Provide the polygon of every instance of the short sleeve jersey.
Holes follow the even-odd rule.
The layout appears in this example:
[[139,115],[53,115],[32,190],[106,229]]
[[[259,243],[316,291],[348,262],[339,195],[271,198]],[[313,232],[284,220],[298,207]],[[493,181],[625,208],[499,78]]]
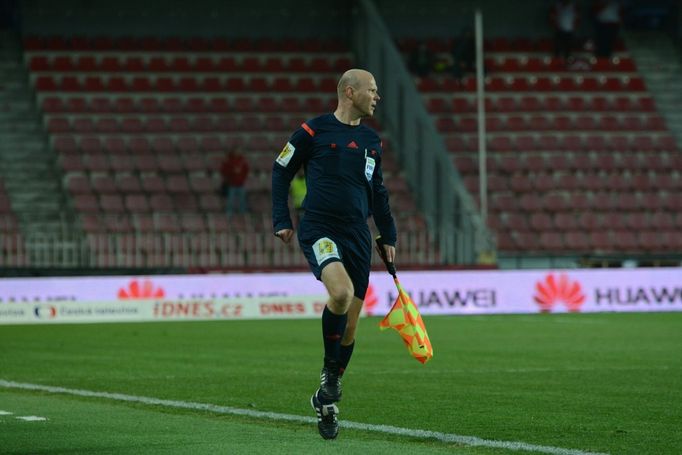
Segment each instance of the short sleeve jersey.
[[272,174],[273,224],[275,232],[292,226],[287,203],[289,184],[300,167],[304,166],[306,178],[307,194],[304,202],[305,216],[312,221],[349,224],[366,223],[369,216],[373,215],[376,224],[387,244],[395,244],[396,231],[388,202],[388,195],[383,183],[381,168],[382,150],[381,140],[374,130],[362,124],[354,126],[341,123],[332,113],[307,120],[293,134],[275,161]]

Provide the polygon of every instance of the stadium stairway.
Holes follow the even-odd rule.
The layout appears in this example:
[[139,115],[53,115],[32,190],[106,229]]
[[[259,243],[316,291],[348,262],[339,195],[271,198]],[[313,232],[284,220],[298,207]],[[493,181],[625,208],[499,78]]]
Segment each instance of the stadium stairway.
[[680,108],[682,104],[682,56],[670,38],[666,33],[657,31],[645,31],[643,32],[630,32],[626,37],[629,51],[636,60],[639,68],[652,96],[654,97],[660,113],[665,119],[670,130],[676,136],[678,144],[682,144],[682,112]]
[[[34,239],[46,234],[58,238],[60,242],[69,242],[67,238],[73,228],[68,222],[67,210],[61,187],[61,174],[56,165],[56,156],[49,148],[46,136],[42,127],[40,114],[36,106],[33,91],[28,82],[28,71],[22,63],[21,40],[11,32],[3,31],[0,37],[0,107],[0,175],[3,179],[5,188],[17,217],[24,239]],[[34,242],[26,242],[27,256],[32,256],[31,246]]]

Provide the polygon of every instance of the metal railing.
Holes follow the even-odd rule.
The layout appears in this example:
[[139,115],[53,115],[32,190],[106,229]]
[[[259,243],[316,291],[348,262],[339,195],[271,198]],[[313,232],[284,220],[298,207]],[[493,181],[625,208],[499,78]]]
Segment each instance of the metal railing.
[[[25,237],[18,233],[0,234],[0,267],[9,268],[173,268],[255,269],[307,268],[307,262],[295,240],[289,244],[285,244],[268,232],[200,233],[115,233],[87,234],[81,238],[68,238],[55,234],[32,234]],[[440,260],[426,230],[404,230],[399,233],[397,255],[400,264],[413,266],[438,264]],[[375,256],[372,261],[376,265],[381,264],[381,259]]]
[[396,152],[419,203],[420,208],[425,214],[433,236],[437,241],[443,261],[452,264],[474,264],[482,253],[494,250],[493,238],[478,214],[473,200],[465,188],[439,133],[424,107],[412,77],[406,69],[403,59],[396,48],[389,32],[371,0],[360,0],[354,14],[353,47],[360,63],[374,74],[382,94],[382,105],[377,114],[389,132]]

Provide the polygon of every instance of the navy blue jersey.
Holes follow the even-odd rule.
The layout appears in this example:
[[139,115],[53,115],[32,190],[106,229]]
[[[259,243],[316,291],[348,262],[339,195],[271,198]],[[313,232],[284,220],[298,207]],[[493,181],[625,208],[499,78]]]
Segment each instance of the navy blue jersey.
[[374,130],[362,124],[355,126],[345,124],[337,120],[333,114],[327,114],[312,119],[304,123],[293,134],[273,165],[272,183],[273,225],[275,232],[292,227],[288,206],[288,195],[290,182],[302,165],[305,170],[307,193],[303,205],[307,220],[340,225],[366,224],[368,217],[372,215],[381,235],[387,244],[394,245],[397,237],[395,225],[388,202],[388,195],[383,183],[381,168],[382,149],[380,139]]

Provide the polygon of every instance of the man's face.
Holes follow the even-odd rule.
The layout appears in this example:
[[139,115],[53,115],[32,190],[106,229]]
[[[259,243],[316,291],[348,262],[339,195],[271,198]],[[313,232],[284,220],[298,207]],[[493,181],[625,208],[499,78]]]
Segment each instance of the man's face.
[[352,99],[354,108],[361,114],[361,117],[371,117],[373,116],[376,105],[380,98],[378,91],[377,85],[373,77],[369,77],[365,78],[362,78],[357,88],[353,90],[353,95]]

